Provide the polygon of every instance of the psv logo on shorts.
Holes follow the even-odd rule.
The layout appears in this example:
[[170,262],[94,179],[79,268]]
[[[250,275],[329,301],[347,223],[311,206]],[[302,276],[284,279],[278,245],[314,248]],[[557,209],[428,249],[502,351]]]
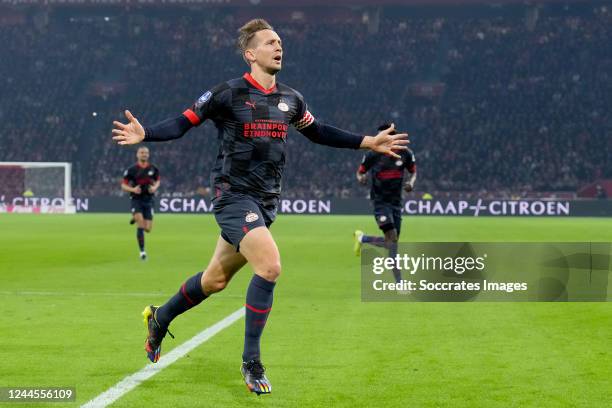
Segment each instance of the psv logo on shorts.
[[248,212],[246,215],[245,220],[248,223],[250,223],[258,220],[259,218],[259,217],[256,213],[252,212]]

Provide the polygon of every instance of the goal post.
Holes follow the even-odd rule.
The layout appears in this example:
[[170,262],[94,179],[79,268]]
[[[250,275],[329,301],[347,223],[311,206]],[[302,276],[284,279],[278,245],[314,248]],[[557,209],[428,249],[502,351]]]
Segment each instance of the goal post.
[[72,164],[68,162],[0,162],[0,212],[21,213],[60,213],[73,214],[77,212],[72,195]]

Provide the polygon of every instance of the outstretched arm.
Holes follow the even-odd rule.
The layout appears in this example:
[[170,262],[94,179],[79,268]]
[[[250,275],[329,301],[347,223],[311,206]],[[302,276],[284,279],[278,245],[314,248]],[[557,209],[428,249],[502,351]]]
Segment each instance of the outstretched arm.
[[359,149],[364,137],[364,136],[340,129],[313,119],[310,124],[302,128],[298,125],[295,126],[299,131],[311,141],[315,143],[340,148],[346,148]]
[[395,152],[409,149],[406,145],[410,143],[407,133],[399,133],[395,134],[395,127],[393,123],[389,128],[381,131],[375,136],[364,136],[363,140],[360,146],[361,149],[368,149],[372,151],[397,158],[401,158],[401,156]]
[[112,131],[113,135],[113,140],[117,141],[119,145],[128,145],[151,141],[166,141],[180,138],[190,129],[194,126],[183,114],[178,117],[165,120],[150,127],[143,127],[136,118],[132,115],[130,111],[126,110],[125,115],[129,122],[126,124],[116,121],[113,122],[115,127]]
[[407,140],[408,134],[404,133],[398,134],[391,134],[395,129],[393,124],[388,129],[381,131],[375,136],[363,136],[322,123],[316,120],[312,120],[306,127],[300,128],[299,122],[296,127],[300,132],[310,140],[316,143],[334,147],[360,149],[366,149],[398,158],[401,158],[395,151],[407,150],[406,145],[410,142]]
[[194,126],[182,113],[180,116],[173,118],[167,119],[149,127],[145,127],[145,133],[144,142],[153,142],[166,141],[180,138],[190,129]]

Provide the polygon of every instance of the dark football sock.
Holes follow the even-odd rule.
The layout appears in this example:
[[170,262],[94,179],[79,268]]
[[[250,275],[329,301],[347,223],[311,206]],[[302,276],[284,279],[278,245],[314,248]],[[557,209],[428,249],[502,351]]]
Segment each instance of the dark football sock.
[[247,291],[245,309],[246,314],[245,319],[245,339],[243,357],[244,362],[260,358],[260,339],[273,303],[273,291],[276,283],[268,281],[258,275],[254,275],[250,283]]
[[[397,254],[398,248],[398,243],[396,242],[388,242],[387,246],[389,250],[389,257],[391,258],[395,258]],[[395,268],[393,270],[393,274],[396,282],[400,282],[402,278],[399,269]]]
[[189,278],[180,288],[178,292],[163,305],[156,310],[156,318],[162,327],[167,327],[174,318],[179,315],[200,303],[208,297],[204,292],[201,285],[201,279],[203,272],[200,272]]
[[384,237],[374,236],[363,235],[362,238],[362,243],[368,243],[377,246],[381,247],[385,247],[385,239]]
[[139,247],[141,252],[144,251],[145,246],[144,237],[144,229],[142,228],[137,228],[137,239]]

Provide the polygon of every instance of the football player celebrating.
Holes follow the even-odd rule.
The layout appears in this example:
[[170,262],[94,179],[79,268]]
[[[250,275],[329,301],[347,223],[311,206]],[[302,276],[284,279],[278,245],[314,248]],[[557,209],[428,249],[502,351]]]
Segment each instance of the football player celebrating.
[[301,94],[288,86],[277,81],[276,75],[281,69],[283,61],[283,45],[280,37],[265,20],[255,18],[239,29],[238,47],[251,71],[241,77],[222,82],[204,93],[191,107],[178,116],[144,128],[129,111],[125,111],[128,123],[114,122],[113,139],[122,145],[135,144],[144,141],[165,141],[180,138],[190,129],[209,119],[215,124],[220,142],[213,173],[214,187],[214,214],[221,231],[213,256],[205,270],[194,275],[184,283],[176,294],[160,307],[148,306],[144,313],[149,332],[145,344],[148,357],[153,363],[159,359],[162,341],[172,320],[226,287],[234,275],[248,262],[254,270],[246,295],[245,312],[245,336],[241,370],[246,384],[250,391],[260,394],[270,393],[272,388],[261,362],[260,339],[273,304],[273,292],[281,271],[281,260],[278,248],[269,228],[275,219],[279,200],[281,180],[285,163],[286,141],[290,124],[312,142],[339,148],[366,149],[400,158],[397,152],[406,149],[407,134],[392,134],[394,126],[373,136],[355,134],[318,121],[308,108]]

